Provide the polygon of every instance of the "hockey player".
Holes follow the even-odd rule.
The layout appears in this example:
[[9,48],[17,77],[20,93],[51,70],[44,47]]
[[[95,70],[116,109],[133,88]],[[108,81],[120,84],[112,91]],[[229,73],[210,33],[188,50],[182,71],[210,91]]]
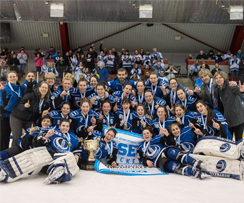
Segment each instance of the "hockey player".
[[136,104],[145,104],[146,100],[145,102],[145,85],[144,81],[138,81],[136,86],[136,90],[138,91],[134,92],[137,94],[135,96],[136,100]]
[[119,128],[128,131],[132,131],[133,124],[133,120],[137,117],[136,112],[134,110],[130,109],[131,103],[129,99],[129,98],[126,97],[122,99],[122,108],[116,111],[117,116],[118,116],[120,121],[120,125],[118,125]]
[[166,147],[171,145],[171,140],[169,137],[170,135],[166,129],[164,129],[163,133],[165,137],[165,143],[160,143],[160,136],[153,137],[152,133],[149,128],[145,128],[142,133],[144,139],[144,143],[140,144],[137,151],[139,159],[144,166],[153,167],[158,167],[166,172],[172,172],[183,175],[187,176],[191,176],[196,178],[203,179],[207,177],[207,174],[204,172],[205,168],[202,162],[198,161],[174,147]]
[[169,125],[173,123],[172,122],[175,120],[173,118],[169,118],[168,115],[168,114],[167,110],[165,106],[159,106],[157,109],[157,115],[158,117],[153,120],[152,123],[154,135],[160,135],[160,136],[164,135],[165,129],[168,129]]
[[73,88],[71,92],[70,91],[71,101],[70,99],[72,110],[75,110],[80,108],[81,98],[87,97],[91,95],[93,87],[92,89],[92,87],[88,87],[88,83],[86,79],[82,78],[83,79],[80,79],[76,88]]
[[123,90],[123,86],[128,82],[130,82],[134,90],[136,87],[136,82],[131,80],[129,80],[127,79],[128,73],[124,68],[120,68],[119,70],[118,68],[117,74],[117,78],[116,78],[113,80],[106,83],[106,86],[112,90],[113,91],[121,91]]
[[90,108],[96,112],[100,112],[101,110],[101,103],[106,100],[110,102],[113,108],[116,102],[116,98],[109,94],[105,91],[105,84],[103,82],[99,82],[96,87],[96,92],[90,95],[88,98],[90,101],[91,106],[93,106]]
[[[41,168],[50,162],[50,166],[45,166],[42,170],[48,173],[48,177],[45,181],[46,184],[49,184],[53,182],[63,182],[70,181],[75,174],[79,171],[76,161],[77,163],[80,157],[76,156],[76,159],[73,154],[68,152],[73,151],[78,148],[79,143],[78,138],[75,134],[69,133],[69,126],[70,124],[68,120],[62,119],[60,123],[59,131],[58,129],[48,127],[41,130],[37,130],[31,135],[33,138],[32,142],[34,147],[38,149],[34,149],[28,150],[13,157],[9,157],[5,160],[0,162],[1,174],[1,181],[9,182],[7,181],[13,181],[23,176],[31,175],[32,172]],[[46,149],[41,146],[45,146],[49,153],[49,158],[45,150]],[[21,171],[21,173],[16,173],[17,169]],[[39,161],[34,161],[36,157]],[[25,158],[24,163],[21,159]],[[52,162],[52,156],[55,160]],[[10,162],[13,158],[14,162]],[[15,170],[14,167],[18,168]],[[31,128],[30,132],[33,130]],[[29,160],[34,159],[31,161]]]
[[34,73],[29,71],[26,76],[25,79],[24,83],[21,85],[21,90],[23,95],[24,94],[25,90],[27,87],[28,83],[32,82],[32,87],[38,84],[37,83],[35,80],[35,76]]
[[76,122],[75,133],[76,133],[78,137],[82,137],[84,139],[92,139],[93,137],[93,133],[91,133],[95,130],[102,131],[103,126],[101,116],[99,119],[99,112],[98,114],[91,109],[90,108],[90,101],[86,98],[82,98],[81,101],[80,105],[80,109],[70,112],[70,117],[76,120]]
[[105,136],[103,136],[99,142],[99,145],[97,149],[93,151],[94,156],[105,165],[109,165],[112,167],[116,167],[118,164],[116,162],[118,150],[116,142],[112,140],[116,137],[117,132],[115,129],[111,128],[106,132]]
[[146,90],[145,93],[145,99],[146,103],[145,104],[148,115],[151,116],[151,120],[155,119],[157,116],[157,109],[159,106],[163,106],[167,103],[163,99],[156,97],[155,98],[150,90]]
[[186,110],[184,106],[181,104],[176,104],[174,108],[175,116],[176,117],[174,117],[177,122],[180,126],[182,129],[185,126],[189,126],[189,122],[193,122],[192,121],[195,117],[197,113],[195,112]]
[[[116,101],[117,105],[118,108],[121,108],[122,106],[122,102],[123,98],[129,98],[130,101],[133,107],[134,108],[136,104],[135,101],[135,97],[131,94],[132,92],[132,85],[128,82],[124,85],[123,90],[124,91],[117,91],[113,93],[113,95]],[[114,109],[114,111],[117,111],[118,109]]]
[[105,125],[109,127],[118,128],[119,123],[120,123],[119,119],[117,115],[111,111],[112,107],[110,101],[106,100],[104,101],[103,101],[101,106],[102,112],[100,113],[103,117],[103,125]]
[[195,111],[196,113],[196,109],[195,104],[197,102],[197,98],[195,96],[191,96],[187,93],[186,92],[184,88],[177,88],[176,92],[177,96],[179,99],[175,104],[175,105],[178,104],[182,104],[185,108],[186,109],[190,111]]
[[199,100],[196,104],[196,107],[199,113],[196,115],[194,121],[193,119],[193,124],[188,125],[192,128],[198,128],[193,131],[201,137],[204,136],[220,136],[223,138],[227,138],[231,140],[232,139],[232,135],[230,133],[228,129],[228,125],[225,118],[219,111],[210,109],[207,105],[203,100]]
[[[165,85],[162,80],[158,78],[158,76],[156,72],[151,72],[150,74],[149,81],[147,81],[145,82],[146,88],[147,90],[151,90],[153,94],[153,96],[161,98],[163,97],[163,94],[164,88],[163,90],[162,86],[167,86],[166,82]],[[165,95],[166,93],[166,92],[164,93]]]

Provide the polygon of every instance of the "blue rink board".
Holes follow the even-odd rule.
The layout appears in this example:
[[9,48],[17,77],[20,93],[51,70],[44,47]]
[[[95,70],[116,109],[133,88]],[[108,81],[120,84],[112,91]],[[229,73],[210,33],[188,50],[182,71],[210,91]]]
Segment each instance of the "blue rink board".
[[168,173],[162,171],[161,169],[153,167],[153,168],[146,167],[139,169],[135,169],[131,170],[127,168],[128,169],[111,168],[111,169],[107,167],[102,163],[98,160],[97,159],[94,165],[96,171],[102,173],[106,174],[108,173],[112,173],[121,175],[134,176],[141,176],[158,175],[168,175]]

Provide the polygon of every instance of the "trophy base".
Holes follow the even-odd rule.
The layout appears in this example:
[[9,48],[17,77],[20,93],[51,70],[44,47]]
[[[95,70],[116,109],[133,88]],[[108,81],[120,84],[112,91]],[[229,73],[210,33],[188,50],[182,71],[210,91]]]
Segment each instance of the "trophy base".
[[80,169],[85,170],[95,170],[94,166],[95,162],[96,161],[88,161],[85,163],[80,164]]

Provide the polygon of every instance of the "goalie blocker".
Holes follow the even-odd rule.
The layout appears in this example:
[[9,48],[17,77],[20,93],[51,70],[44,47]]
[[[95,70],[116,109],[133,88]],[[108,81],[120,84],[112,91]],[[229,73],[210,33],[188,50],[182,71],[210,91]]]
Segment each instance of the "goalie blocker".
[[244,158],[244,154],[243,147],[244,140],[242,139],[237,142],[229,140],[228,140],[224,138],[213,136],[205,136],[198,140],[198,142],[194,149],[193,153],[195,154],[200,153],[211,156],[214,156],[237,160],[237,159]]

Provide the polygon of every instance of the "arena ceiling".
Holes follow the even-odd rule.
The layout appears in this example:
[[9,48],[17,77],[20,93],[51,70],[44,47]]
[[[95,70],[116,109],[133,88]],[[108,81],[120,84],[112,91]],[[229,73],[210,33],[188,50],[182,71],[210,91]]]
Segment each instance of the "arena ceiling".
[[[175,23],[192,23],[215,24],[244,24],[243,20],[229,20],[229,14],[226,10],[221,8],[223,4],[226,8],[230,5],[244,5],[244,0],[168,0],[153,0],[149,1],[141,0],[136,1],[122,0],[65,0],[46,0],[52,3],[64,3],[64,18],[50,18],[50,7],[47,5],[45,0],[0,0],[0,20],[16,20],[15,9],[14,3],[16,4],[17,10],[21,17],[22,21],[54,21],[73,22],[77,21],[90,22],[152,22]],[[135,3],[136,7],[142,4],[148,4],[152,3],[153,9],[153,19],[139,19],[139,10],[131,5]]]

